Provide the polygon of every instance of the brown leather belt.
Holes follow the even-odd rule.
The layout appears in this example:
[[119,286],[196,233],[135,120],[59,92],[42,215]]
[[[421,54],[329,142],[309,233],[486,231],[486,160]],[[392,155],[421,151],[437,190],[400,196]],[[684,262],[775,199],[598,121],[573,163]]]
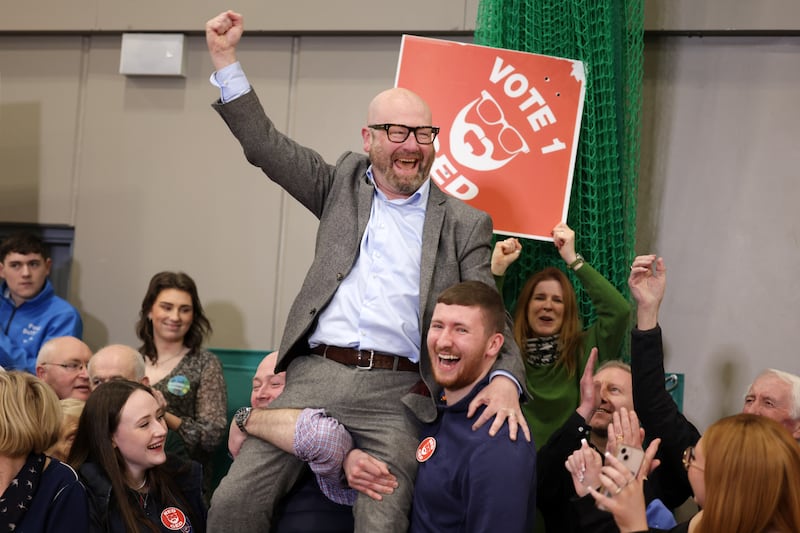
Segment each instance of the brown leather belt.
[[348,348],[325,345],[320,345],[315,347],[311,348],[311,352],[339,363],[365,370],[376,369],[384,369],[400,371],[406,371],[419,372],[418,364],[411,362],[408,358],[391,354],[378,352],[371,350],[357,350],[352,348]]

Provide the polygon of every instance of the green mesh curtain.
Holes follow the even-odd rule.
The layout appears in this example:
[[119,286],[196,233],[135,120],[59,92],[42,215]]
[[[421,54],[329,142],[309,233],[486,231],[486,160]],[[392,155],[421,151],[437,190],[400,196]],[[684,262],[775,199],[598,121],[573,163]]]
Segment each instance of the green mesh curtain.
[[[626,296],[629,265],[634,255],[637,177],[639,150],[643,41],[643,0],[480,0],[474,43],[490,46],[581,60],[585,64],[586,80],[585,100],[567,224],[576,231],[576,250]],[[517,296],[527,278],[539,269],[553,265],[567,270],[552,243],[525,239],[521,258],[507,271],[503,297],[512,311]],[[568,272],[576,288],[582,313],[588,325],[596,318],[590,300],[572,274]]]

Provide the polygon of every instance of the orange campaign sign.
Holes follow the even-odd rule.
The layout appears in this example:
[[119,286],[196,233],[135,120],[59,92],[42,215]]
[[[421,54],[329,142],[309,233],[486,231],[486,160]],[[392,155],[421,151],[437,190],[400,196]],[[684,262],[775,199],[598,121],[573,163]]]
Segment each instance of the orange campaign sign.
[[434,124],[442,129],[435,142],[437,154],[430,176],[442,190],[492,215],[495,233],[552,241],[550,233],[555,224],[566,221],[585,90],[584,66],[580,61],[443,40],[403,35],[395,86],[412,89],[431,105]]

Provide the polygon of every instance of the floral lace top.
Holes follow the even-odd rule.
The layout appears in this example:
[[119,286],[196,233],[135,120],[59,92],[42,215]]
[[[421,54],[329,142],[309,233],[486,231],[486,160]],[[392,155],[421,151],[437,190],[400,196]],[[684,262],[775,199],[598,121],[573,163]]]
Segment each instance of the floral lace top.
[[182,422],[177,432],[184,441],[189,456],[207,467],[213,452],[223,439],[227,428],[226,412],[227,400],[226,384],[223,375],[222,366],[218,358],[210,352],[204,350],[186,355],[169,374],[152,386],[163,393],[167,403],[169,412],[181,418]]

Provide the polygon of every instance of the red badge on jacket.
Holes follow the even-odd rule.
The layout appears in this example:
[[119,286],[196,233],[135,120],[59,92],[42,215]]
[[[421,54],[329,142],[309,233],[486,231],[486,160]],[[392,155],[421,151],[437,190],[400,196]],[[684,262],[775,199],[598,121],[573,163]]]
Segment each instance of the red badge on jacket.
[[161,521],[164,526],[170,530],[177,531],[191,531],[191,526],[188,526],[188,521],[184,513],[179,509],[175,507],[166,507],[161,514]]
[[427,461],[433,454],[436,448],[436,440],[432,437],[427,437],[422,440],[418,447],[416,454],[417,461],[421,463]]

